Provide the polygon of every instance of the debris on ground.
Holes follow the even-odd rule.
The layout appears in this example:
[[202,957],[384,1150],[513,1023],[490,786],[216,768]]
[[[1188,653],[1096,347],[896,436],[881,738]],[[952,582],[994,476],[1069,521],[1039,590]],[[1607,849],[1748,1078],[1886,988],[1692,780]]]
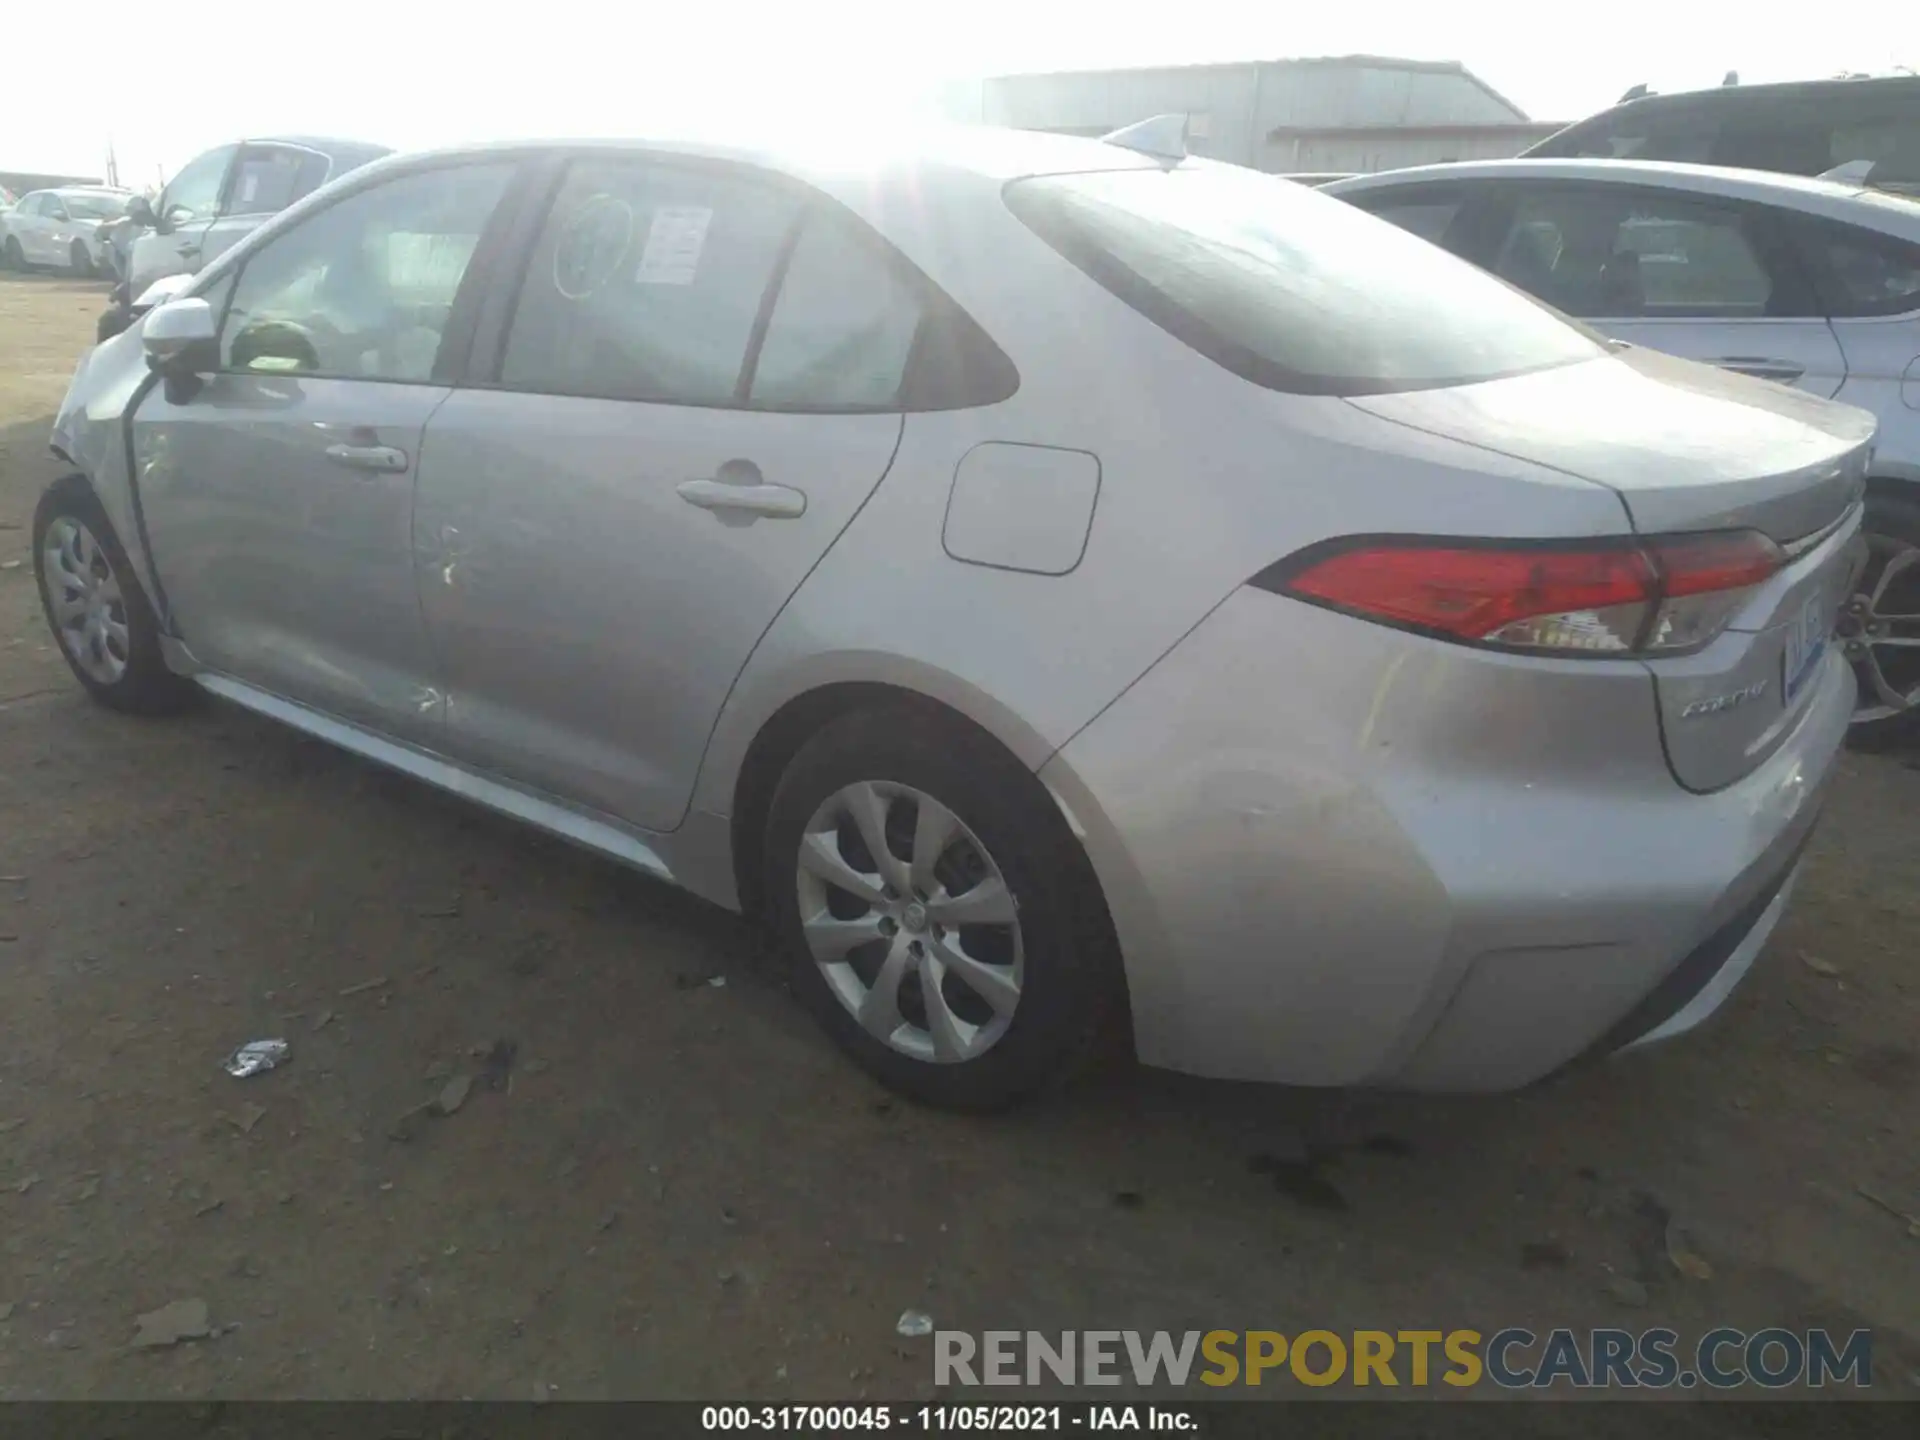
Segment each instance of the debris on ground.
[[10,1319],[14,1310],[14,1305],[11,1301],[4,1303],[0,1303],[0,1324]]
[[1347,1197],[1320,1173],[1321,1159],[1309,1154],[1302,1158],[1282,1157],[1269,1154],[1257,1154],[1249,1158],[1249,1170],[1271,1176],[1275,1189],[1308,1207],[1332,1213],[1345,1213],[1349,1208]]
[[932,1333],[934,1326],[933,1318],[925,1312],[909,1310],[902,1313],[896,1324],[896,1333],[902,1337],[913,1338],[923,1337]]
[[724,988],[727,983],[725,975],[715,975],[707,978],[706,985],[711,988]]
[[1649,1301],[1649,1289],[1643,1282],[1628,1276],[1613,1276],[1608,1281],[1605,1288],[1609,1296],[1622,1305],[1634,1308],[1644,1307]]
[[1837,977],[1842,973],[1839,967],[1824,959],[1803,952],[1800,957],[1806,968],[1819,975],[1830,977]]
[[518,1051],[518,1043],[511,1038],[497,1038],[486,1050],[482,1058],[478,1080],[488,1090],[497,1090],[508,1088],[510,1076]]
[[1679,1273],[1696,1281],[1711,1280],[1713,1272],[1710,1263],[1698,1253],[1690,1235],[1674,1221],[1669,1219],[1665,1239],[1668,1258]]
[[164,1348],[186,1340],[207,1338],[213,1333],[208,1322],[208,1307],[204,1300],[195,1298],[177,1300],[148,1313],[136,1317],[137,1332],[131,1343],[133,1348]]
[[1523,1270],[1564,1269],[1570,1263],[1570,1256],[1565,1246],[1555,1240],[1524,1242],[1519,1253],[1521,1266]]
[[1920,1238],[1920,1217],[1903,1211],[1864,1186],[1856,1186],[1856,1193],[1876,1207],[1906,1224],[1908,1235],[1913,1238]]
[[31,1173],[14,1182],[11,1187],[16,1194],[25,1195],[40,1181],[39,1173]]
[[459,918],[462,913],[461,896],[455,895],[449,904],[443,906],[422,908],[416,911],[417,917],[425,919],[448,918]]
[[224,1067],[233,1078],[243,1078],[274,1069],[290,1056],[290,1044],[284,1039],[275,1038],[252,1041],[242,1045],[228,1058]]
[[249,1134],[267,1113],[266,1107],[248,1103],[241,1106],[237,1114],[229,1118],[231,1123],[243,1134]]
[[1144,1197],[1140,1192],[1132,1190],[1121,1190],[1115,1192],[1112,1198],[1116,1207],[1121,1209],[1136,1210],[1144,1206]]
[[79,1203],[92,1199],[99,1194],[100,1186],[100,1180],[97,1174],[86,1174],[75,1190],[72,1197],[72,1203]]
[[459,1075],[450,1080],[431,1104],[431,1111],[436,1117],[444,1118],[456,1113],[466,1102],[472,1086],[471,1076]]
[[194,1213],[196,1218],[204,1218],[220,1211],[224,1206],[224,1199],[215,1198],[197,1207]]
[[390,984],[389,977],[382,975],[346,987],[337,992],[340,998],[349,998],[383,988]]
[[17,1117],[0,1122],[0,1134],[6,1134],[25,1125],[25,1117]]
[[10,571],[18,569],[22,567],[23,562],[17,559],[0,562],[0,571]]

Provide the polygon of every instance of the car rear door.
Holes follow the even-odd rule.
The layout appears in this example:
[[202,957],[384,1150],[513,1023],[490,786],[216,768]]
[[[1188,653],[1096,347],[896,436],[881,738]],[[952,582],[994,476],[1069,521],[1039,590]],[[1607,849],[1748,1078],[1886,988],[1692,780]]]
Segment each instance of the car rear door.
[[516,173],[515,161],[492,159],[419,168],[352,191],[250,255],[234,280],[218,287],[225,301],[220,368],[189,392],[158,385],[139,403],[131,424],[140,494],[153,561],[171,618],[197,660],[221,676],[401,738],[430,743],[438,734],[443,710],[415,589],[412,542],[416,477],[425,422],[448,396],[485,266],[473,259]]
[[888,471],[903,429],[902,381],[926,311],[921,284],[868,229],[810,192],[756,169],[655,155],[604,153],[570,159],[548,212],[525,237],[517,303],[482,321],[475,362],[492,380],[459,390],[432,417],[416,520],[422,607],[447,676],[449,749],[460,758],[646,829],[671,829],[683,818],[708,736],[730,687],[774,617]]
[[16,241],[23,261],[30,265],[46,264],[46,235],[52,222],[43,212],[43,206],[51,197],[43,191],[24,196],[8,220],[8,235]]
[[1492,187],[1489,204],[1500,218],[1480,231],[1489,248],[1473,257],[1513,284],[1620,340],[1832,397],[1846,379],[1846,360],[1820,308],[1814,285],[1775,216],[1765,209],[1700,194],[1616,183],[1518,180]]
[[241,146],[223,185],[218,214],[207,226],[201,240],[200,267],[204,267],[296,199],[323,184],[331,163],[327,155],[309,148],[282,142],[254,142]]

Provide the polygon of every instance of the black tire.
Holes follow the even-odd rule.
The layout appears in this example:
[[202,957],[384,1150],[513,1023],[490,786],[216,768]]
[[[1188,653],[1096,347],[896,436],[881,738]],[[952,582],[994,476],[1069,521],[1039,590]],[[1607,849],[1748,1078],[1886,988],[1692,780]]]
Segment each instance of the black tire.
[[[1897,494],[1875,491],[1868,496],[1864,527],[1869,536],[1879,536],[1920,550],[1920,493]],[[1858,750],[1875,751],[1902,748],[1920,741],[1920,703],[1905,711],[1874,720],[1856,720],[1849,730],[1849,744]],[[1910,673],[1902,670],[1895,678],[1903,683],[1920,683],[1920,669]],[[1920,583],[1906,585],[1903,593],[1920,598]],[[1896,608],[1902,613],[1920,613],[1920,605],[1908,609],[1904,602]],[[1861,701],[1864,707],[1871,699],[1863,686]],[[1869,584],[1875,572],[1868,573]]]
[[24,272],[29,268],[26,263],[23,251],[16,237],[8,236],[3,249],[0,254],[4,258],[5,268],[11,271]]
[[130,312],[115,306],[101,313],[96,322],[96,343],[102,343],[122,333],[130,327],[133,318]]
[[[1089,862],[1036,779],[991,739],[944,712],[904,704],[851,713],[830,723],[804,745],[787,768],[772,800],[763,845],[764,914],[776,947],[790,960],[792,983],[826,1030],[856,1062],[890,1088],[921,1103],[959,1111],[997,1111],[1082,1068],[1124,1010],[1124,983],[1108,915]],[[804,832],[818,808],[844,787],[866,781],[910,787],[949,808],[999,870],[1014,898],[1023,954],[1019,999],[998,1041],[973,1058],[947,1064],[911,1057],[866,1031],[830,986],[803,936],[797,873]],[[914,977],[901,990],[904,1011],[918,982]]]
[[[34,563],[43,610],[61,653],[75,677],[95,700],[118,711],[146,715],[174,713],[187,707],[197,693],[191,683],[167,669],[159,647],[159,625],[130,562],[95,493],[82,475],[72,474],[57,480],[43,493],[36,509],[33,526]],[[77,521],[97,544],[102,559],[119,585],[120,616],[128,633],[124,668],[111,680],[88,672],[77,660],[57,618],[54,588],[62,583],[48,572],[48,532],[61,520]]]
[[84,242],[77,239],[71,245],[69,257],[69,273],[78,278],[91,278],[95,273],[95,266]]

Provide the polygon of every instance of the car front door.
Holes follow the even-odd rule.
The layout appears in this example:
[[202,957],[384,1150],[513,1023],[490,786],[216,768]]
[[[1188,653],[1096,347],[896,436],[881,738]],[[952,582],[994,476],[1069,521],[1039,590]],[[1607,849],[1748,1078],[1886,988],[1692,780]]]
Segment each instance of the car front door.
[[208,226],[216,216],[225,180],[238,148],[228,144],[200,154],[181,168],[168,183],[153,207],[158,224],[135,241],[129,262],[129,298],[135,300],[153,282],[167,275],[197,272],[201,267],[202,243]]
[[646,829],[669,830],[682,819],[712,724],[760,635],[887,472],[903,431],[902,380],[923,314],[925,280],[904,271],[878,237],[820,199],[755,171],[646,156],[574,159],[537,233],[527,236],[517,303],[493,342],[483,316],[474,365],[492,364],[492,383],[458,390],[431,420],[417,515],[422,606],[447,678],[449,748],[463,759]]
[[231,284],[220,335],[220,367],[190,395],[155,387],[137,407],[132,427],[143,512],[162,594],[178,632],[201,665],[237,681],[403,738],[430,740],[438,733],[442,707],[415,591],[411,541],[417,470],[425,421],[447,397],[457,343],[442,345],[457,312],[473,254],[515,171],[511,161],[422,168],[351,192],[249,256]]
[[1510,182],[1497,191],[1503,223],[1476,231],[1492,238],[1483,263],[1503,278],[1618,339],[1832,397],[1846,380],[1846,360],[1820,308],[1814,286],[1784,232],[1764,209],[1688,193],[1610,183],[1582,184]]

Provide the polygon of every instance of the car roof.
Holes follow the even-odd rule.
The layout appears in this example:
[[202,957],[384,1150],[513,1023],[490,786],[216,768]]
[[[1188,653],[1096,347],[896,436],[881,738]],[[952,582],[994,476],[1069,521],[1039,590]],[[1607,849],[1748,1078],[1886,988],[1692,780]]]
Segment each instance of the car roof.
[[1841,96],[1872,96],[1879,99],[1889,94],[1920,93],[1920,76],[1892,75],[1727,85],[1664,93],[1653,93],[1618,102],[1590,119],[1606,115],[1676,109],[1741,108],[1760,107],[1772,102],[1800,99],[1826,99]]
[[1151,167],[1159,162],[1136,152],[1093,139],[985,126],[932,124],[875,131],[843,129],[785,132],[777,136],[719,128],[616,137],[527,137],[396,155],[389,163],[410,165],[443,159],[532,150],[646,151],[745,164],[811,179],[904,168],[967,175],[995,182],[1033,175]]
[[1325,193],[1342,195],[1406,185],[1453,181],[1571,180],[1649,186],[1778,206],[1863,225],[1908,238],[1920,239],[1920,202],[1868,186],[1762,171],[1684,163],[1611,159],[1520,159],[1447,163],[1360,176],[1321,187]]

